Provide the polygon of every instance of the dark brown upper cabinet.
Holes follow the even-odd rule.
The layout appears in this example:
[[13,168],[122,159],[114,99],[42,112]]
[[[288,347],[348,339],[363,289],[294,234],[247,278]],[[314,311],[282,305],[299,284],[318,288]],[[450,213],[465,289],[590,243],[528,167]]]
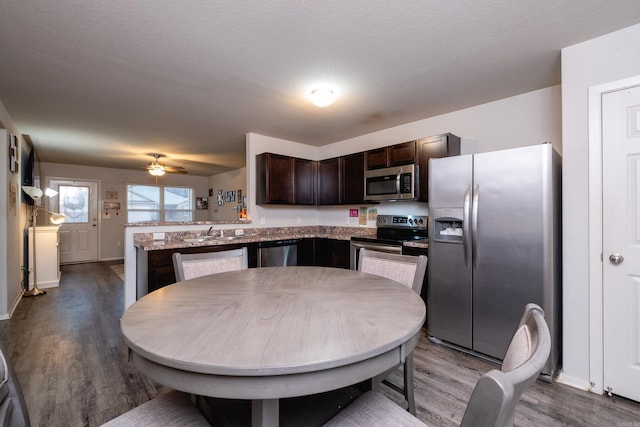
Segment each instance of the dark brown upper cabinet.
[[298,205],[316,205],[316,200],[317,162],[309,160],[297,158],[294,158],[294,176],[293,189],[294,191],[293,204]]
[[428,163],[430,158],[439,158],[460,155],[461,146],[460,142],[460,138],[454,135],[449,133],[420,139],[416,140],[418,155],[419,177],[419,201],[428,202]]
[[410,141],[402,143],[376,149],[366,151],[366,170],[377,169],[387,167],[398,166],[416,163],[416,141]]
[[340,204],[341,196],[340,188],[341,190],[341,177],[340,158],[338,157],[318,161],[317,200],[317,205],[335,205]]
[[365,203],[364,198],[364,182],[365,156],[365,152],[360,152],[341,157],[341,182],[342,186],[341,191],[341,204],[358,204]]
[[270,153],[264,153],[256,156],[256,204],[292,204],[294,200],[294,158],[287,156]]

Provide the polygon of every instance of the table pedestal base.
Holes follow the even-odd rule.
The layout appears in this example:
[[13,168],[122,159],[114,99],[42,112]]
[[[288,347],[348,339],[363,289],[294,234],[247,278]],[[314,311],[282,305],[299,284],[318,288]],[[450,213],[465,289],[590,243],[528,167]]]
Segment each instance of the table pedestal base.
[[265,399],[263,400],[252,400],[252,427],[279,427],[279,399]]

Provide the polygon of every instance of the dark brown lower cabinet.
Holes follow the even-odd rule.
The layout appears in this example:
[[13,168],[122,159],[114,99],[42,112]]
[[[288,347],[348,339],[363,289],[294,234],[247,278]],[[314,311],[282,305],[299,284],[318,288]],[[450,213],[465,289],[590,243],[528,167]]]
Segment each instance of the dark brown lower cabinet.
[[147,291],[150,293],[167,285],[175,283],[175,273],[173,267],[172,255],[174,252],[187,253],[197,253],[214,252],[226,250],[230,250],[247,247],[248,251],[248,263],[250,268],[257,266],[257,244],[249,243],[251,244],[233,244],[217,246],[190,247],[186,248],[158,250],[154,251],[144,251],[138,250],[138,263],[139,267],[141,262],[145,265],[145,261],[139,257],[146,257],[147,275]]
[[299,240],[297,248],[297,255],[298,265],[303,266],[315,266],[315,251],[314,238],[305,238]]
[[[173,267],[172,256],[173,252],[188,253],[202,253],[236,249],[246,247],[248,251],[248,262],[249,268],[257,268],[258,243],[248,243],[243,244],[231,244],[216,246],[192,247],[149,251],[137,250],[139,280],[143,280],[145,269],[146,271],[146,292],[149,293],[175,282],[175,273]],[[305,238],[299,240],[297,250],[298,265],[305,266],[325,266],[349,269],[349,241],[323,238]]]
[[315,238],[315,251],[316,255],[315,260],[315,265],[317,266],[332,267],[350,269],[350,240],[342,240],[322,238]]

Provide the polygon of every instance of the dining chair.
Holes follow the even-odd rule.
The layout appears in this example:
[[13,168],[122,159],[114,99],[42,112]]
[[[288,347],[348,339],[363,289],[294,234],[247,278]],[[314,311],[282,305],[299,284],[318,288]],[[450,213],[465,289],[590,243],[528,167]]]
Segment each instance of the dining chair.
[[[206,419],[192,403],[188,394],[176,391],[171,391],[155,398],[123,414],[103,425],[110,427],[141,426],[163,426],[168,427],[173,426],[204,427],[209,425]],[[0,345],[0,425],[14,427],[30,427],[30,420],[26,403],[21,387],[11,363],[1,342]]]
[[[387,253],[364,249],[360,249],[359,253],[358,270],[387,278],[399,282],[413,290],[418,296],[421,292],[427,267],[427,257],[423,255],[415,256]],[[399,386],[387,378],[395,368],[380,375],[373,379],[373,390],[379,390],[381,383],[402,394],[407,402],[408,410],[411,414],[416,415],[413,380],[413,352],[409,352],[402,363],[403,377],[403,385]]]
[[248,258],[247,247],[243,248],[223,251],[191,254],[173,253],[172,256],[175,275],[177,282],[207,275],[230,271],[248,269]]
[[0,344],[0,425],[7,426],[30,426],[30,421],[26,404],[21,388],[13,368],[9,360],[6,356],[6,352],[1,342]]
[[102,425],[104,427],[128,427],[132,426],[167,427],[177,426],[186,427],[209,427],[209,423],[193,403],[189,395],[183,392],[172,390],[172,391],[162,394],[147,402],[134,408]]
[[[515,409],[523,393],[536,379],[544,367],[550,354],[551,340],[549,329],[544,317],[544,311],[536,304],[528,304],[508,347],[500,370],[492,370],[486,373],[478,380],[469,400],[460,427],[513,427]],[[426,425],[379,392],[367,391],[324,425],[328,427],[354,427],[359,426],[376,427],[399,426],[424,426]]]

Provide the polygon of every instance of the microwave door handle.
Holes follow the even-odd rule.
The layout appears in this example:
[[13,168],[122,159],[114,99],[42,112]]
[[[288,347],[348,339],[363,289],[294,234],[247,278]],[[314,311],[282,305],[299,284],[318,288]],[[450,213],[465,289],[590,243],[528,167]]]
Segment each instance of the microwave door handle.
[[396,180],[396,193],[397,197],[402,197],[401,191],[401,187],[400,182],[401,184],[401,179],[402,171],[400,171],[397,173]]
[[465,267],[469,267],[469,254],[470,244],[469,239],[471,238],[470,227],[471,214],[470,209],[471,197],[470,190],[472,189],[467,185],[464,196],[463,215],[463,247]]

